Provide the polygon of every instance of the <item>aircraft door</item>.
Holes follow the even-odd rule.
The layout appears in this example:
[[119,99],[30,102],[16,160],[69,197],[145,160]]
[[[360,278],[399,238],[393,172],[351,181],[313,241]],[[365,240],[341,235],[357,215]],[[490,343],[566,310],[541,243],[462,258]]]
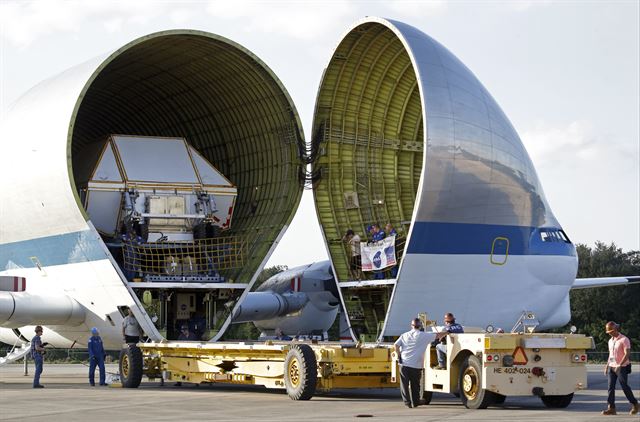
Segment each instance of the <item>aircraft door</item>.
[[492,264],[497,265],[504,265],[506,262],[508,257],[509,243],[508,238],[504,237],[496,237],[493,241],[492,245],[491,254],[490,260]]

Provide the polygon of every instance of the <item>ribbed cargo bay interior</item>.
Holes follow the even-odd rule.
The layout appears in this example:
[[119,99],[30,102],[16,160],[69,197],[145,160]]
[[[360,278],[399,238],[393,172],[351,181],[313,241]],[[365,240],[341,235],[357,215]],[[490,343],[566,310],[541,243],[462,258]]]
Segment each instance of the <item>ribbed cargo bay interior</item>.
[[[368,225],[391,223],[397,231],[396,256],[401,259],[410,225],[422,169],[423,155],[423,126],[420,94],[411,60],[401,41],[390,29],[379,23],[366,23],[352,30],[338,46],[325,72],[318,96],[314,120],[312,144],[316,159],[313,164],[314,192],[320,223],[326,239],[339,282],[352,280],[349,268],[349,249],[341,239],[348,229],[353,229],[365,242],[370,239],[366,231]],[[382,324],[393,285],[365,289],[343,288],[342,292],[356,335],[364,334],[374,337]],[[374,275],[365,273],[365,278],[371,279]]]
[[294,216],[303,190],[304,176],[301,158],[305,150],[303,131],[293,103],[278,79],[265,64],[243,47],[221,37],[195,31],[168,31],[136,40],[112,55],[89,83],[78,103],[70,134],[71,171],[78,191],[85,185],[99,157],[100,146],[112,134],[164,137],[182,137],[238,188],[231,228],[224,233],[241,239],[244,249],[243,266],[220,271],[226,282],[248,283],[282,229]]

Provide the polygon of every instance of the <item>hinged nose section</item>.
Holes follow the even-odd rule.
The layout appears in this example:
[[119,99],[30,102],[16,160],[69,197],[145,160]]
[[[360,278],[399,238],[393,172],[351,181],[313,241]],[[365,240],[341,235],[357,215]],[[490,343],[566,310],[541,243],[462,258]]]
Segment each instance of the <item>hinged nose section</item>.
[[[429,302],[429,312],[438,314],[450,311],[445,304],[460,304],[459,313],[465,311],[455,292],[477,290],[474,280],[495,278],[499,269],[507,268],[514,259],[530,253],[529,235],[538,227],[559,227],[546,202],[531,161],[517,133],[494,99],[465,65],[442,45],[419,30],[400,22],[378,18],[366,18],[354,24],[338,45],[324,73],[318,92],[313,122],[310,161],[316,209],[345,307],[354,336],[367,340],[398,335],[404,331],[407,315],[416,315],[425,310],[424,303]],[[477,317],[480,311],[473,310],[474,325],[514,320],[516,314]]]

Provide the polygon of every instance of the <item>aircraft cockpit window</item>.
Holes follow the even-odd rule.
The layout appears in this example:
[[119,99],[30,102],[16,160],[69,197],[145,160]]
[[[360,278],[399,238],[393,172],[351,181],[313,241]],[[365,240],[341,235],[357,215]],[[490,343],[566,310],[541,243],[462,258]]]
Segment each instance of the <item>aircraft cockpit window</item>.
[[571,243],[568,237],[564,231],[555,229],[545,229],[540,232],[540,235],[543,242],[558,242]]
[[564,231],[560,230],[557,232],[558,234],[562,240],[563,241],[567,243],[571,243],[571,242]]

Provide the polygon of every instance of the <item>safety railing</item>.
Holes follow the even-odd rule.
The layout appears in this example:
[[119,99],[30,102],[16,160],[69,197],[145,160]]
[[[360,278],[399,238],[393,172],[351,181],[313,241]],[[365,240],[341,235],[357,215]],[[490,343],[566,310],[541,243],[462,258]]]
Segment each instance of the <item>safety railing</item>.
[[186,276],[213,275],[220,271],[231,269],[241,268],[244,264],[246,244],[240,237],[234,236],[221,237],[197,240],[191,243],[165,242],[138,244],[134,242],[123,242],[123,253],[124,269],[129,272],[131,276],[148,275],[165,275]]

